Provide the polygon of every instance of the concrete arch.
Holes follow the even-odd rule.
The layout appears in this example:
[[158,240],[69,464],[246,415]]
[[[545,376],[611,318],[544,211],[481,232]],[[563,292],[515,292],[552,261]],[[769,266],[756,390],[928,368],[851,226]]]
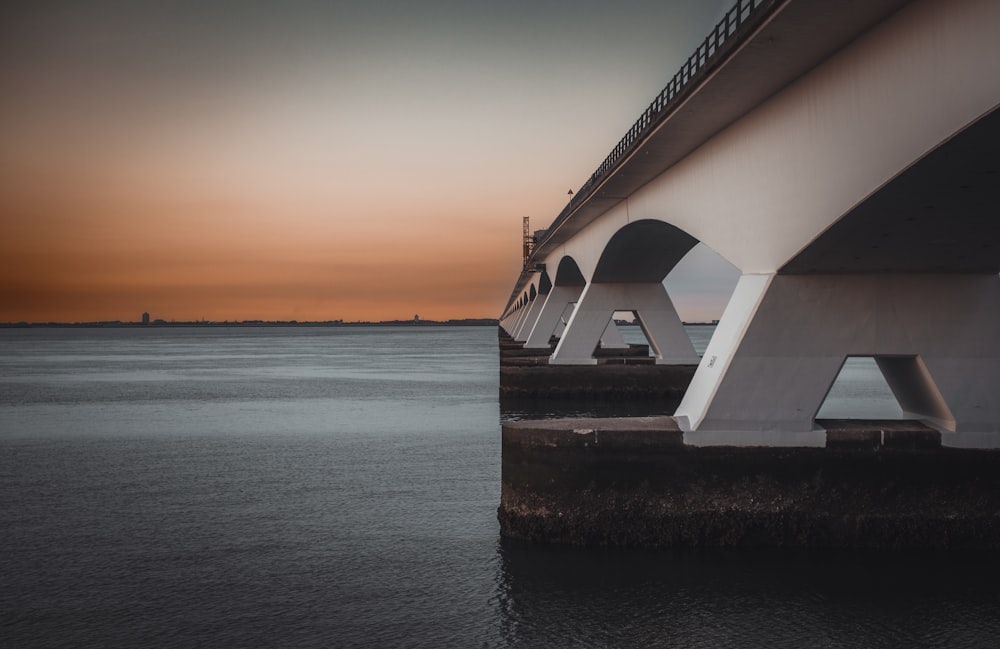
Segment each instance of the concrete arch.
[[[554,282],[550,282],[546,271],[539,279],[539,294],[544,296],[544,300],[537,300],[532,318],[527,319],[517,333],[516,339],[524,340],[526,348],[544,349],[549,347],[551,336],[561,334],[565,325],[565,314],[578,300],[586,285],[586,280],[575,259],[565,254],[557,262]],[[548,281],[547,290],[542,290]]]
[[538,286],[537,292],[541,295],[548,295],[552,287],[552,283],[547,271],[542,270],[537,280]]
[[552,333],[562,339],[564,333],[560,323],[568,324],[574,311],[581,305],[601,311],[600,320],[607,320],[601,332],[596,321],[587,327],[586,340],[570,348],[564,346],[549,362],[569,364],[590,364],[594,362],[594,345],[617,347],[620,336],[611,321],[615,311],[646,312],[646,338],[659,341],[651,345],[658,362],[688,364],[699,360],[686,336],[681,337],[681,320],[663,282],[673,269],[699,245],[707,246],[664,216],[665,212],[674,212],[669,205],[662,206],[658,214],[649,214],[643,219],[630,219],[629,201],[625,200],[601,216],[588,228],[546,257],[544,262],[547,268],[556,268],[554,286],[559,294],[545,310],[538,309],[535,316],[522,326],[521,336],[527,347],[540,348],[548,346]]
[[521,316],[512,329],[512,335],[516,341],[526,342],[540,315],[552,289],[552,283],[546,271],[542,270],[530,280],[527,307],[521,311]]
[[778,271],[782,274],[956,272],[989,274],[1000,272],[1000,219],[995,218],[996,206],[1000,196],[1000,185],[993,179],[999,171],[996,161],[1000,158],[1000,108],[997,108],[926,154],[859,204],[810,243]]
[[675,226],[659,219],[644,219],[627,224],[615,233],[605,246],[595,269],[592,281],[596,283],[638,283],[661,282],[679,261],[698,243],[697,239]]
[[[1000,43],[991,30],[1000,18],[1000,5],[991,2],[926,0],[913,2],[720,131],[680,161],[627,196],[631,218],[649,218],[669,204],[672,222],[699,238],[746,274],[785,272],[863,272],[869,268],[894,272],[929,271],[926,252],[939,257],[942,246],[937,239],[975,239],[983,225],[967,207],[976,205],[978,191],[990,202],[988,171],[995,171],[979,148],[962,146],[958,161],[981,174],[981,180],[971,176],[929,199],[918,200],[929,187],[922,179],[924,167],[944,171],[937,179],[945,182],[961,169],[951,169],[952,155],[932,156],[927,165],[913,164],[958,134],[998,108],[1000,79],[990,68],[1000,56]],[[880,236],[903,236],[898,247],[876,249],[840,246],[846,236]],[[920,225],[935,213],[945,221],[965,212],[942,237]],[[963,260],[956,255],[943,273],[979,267],[976,255]],[[973,144],[989,139],[995,126],[987,119],[970,133]],[[795,259],[821,237],[825,240],[805,257]],[[835,228],[831,227],[854,212],[858,218]],[[882,214],[877,221],[867,219],[874,212]]]
[[[534,250],[550,269],[571,258],[584,281],[573,310],[550,363],[594,364],[594,351],[614,310],[646,310],[657,315],[652,327],[659,362],[686,362],[673,345],[679,321],[661,280],[690,248],[688,237],[703,242],[742,273],[676,416],[689,444],[824,445],[825,437],[813,417],[847,355],[877,357],[916,414],[945,432],[946,445],[1000,447],[1000,338],[1000,227],[994,215],[998,196],[995,161],[1000,150],[1000,78],[994,70],[1000,49],[994,26],[1000,22],[1000,3],[981,0],[914,0],[879,20],[815,38],[802,28],[825,30],[831,23],[822,3],[780,2],[771,20],[727,61],[711,71],[691,96],[623,157],[619,166],[558,217]],[[742,98],[745,103],[729,112],[703,109]],[[531,280],[523,273],[513,293],[517,296]]]
[[[546,256],[544,262],[548,268],[563,267],[571,263],[580,271],[575,282],[661,282],[678,262],[700,243],[709,247],[717,255],[732,264],[719,250],[690,230],[685,224],[698,218],[691,217],[668,201],[662,202],[654,209],[643,209],[639,219],[632,198],[621,201]],[[568,284],[563,276],[555,283]]]
[[[618,225],[612,219],[602,230],[603,238],[590,240],[592,259],[596,258],[590,280],[577,297],[577,305],[549,362],[559,364],[595,364],[595,348],[624,346],[613,322],[614,312],[628,311],[634,314],[659,364],[696,364],[699,359],[683,328],[675,308],[663,284],[665,277],[684,256],[699,243],[697,239],[664,220],[652,218],[629,222],[626,202],[624,223],[613,229],[607,225]],[[593,255],[595,247],[600,255]]]
[[554,285],[563,287],[572,286],[577,286],[581,287],[586,285],[586,280],[577,263],[571,256],[563,256],[560,260],[557,269],[555,281]]

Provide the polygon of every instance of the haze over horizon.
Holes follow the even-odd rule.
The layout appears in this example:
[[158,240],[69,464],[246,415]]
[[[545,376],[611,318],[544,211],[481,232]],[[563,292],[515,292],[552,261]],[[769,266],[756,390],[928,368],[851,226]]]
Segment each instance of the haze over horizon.
[[[0,11],[0,225],[0,322],[135,320],[142,311],[175,320],[359,320],[492,318],[500,315],[521,264],[521,216],[530,215],[533,229],[546,227],[591,173],[732,1],[582,3],[572,11],[552,2],[476,3],[454,2],[357,4],[294,0],[277,6],[259,0],[209,3],[99,0],[5,5]],[[719,318],[733,274],[702,250],[683,262],[692,272],[667,279],[682,318],[693,321]]]

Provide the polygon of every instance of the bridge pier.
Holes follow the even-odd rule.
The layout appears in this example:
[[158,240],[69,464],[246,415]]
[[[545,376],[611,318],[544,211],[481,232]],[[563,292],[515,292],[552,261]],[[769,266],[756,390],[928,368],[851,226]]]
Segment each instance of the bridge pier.
[[600,338],[600,348],[603,350],[610,350],[608,349],[620,350],[628,348],[618,328],[613,319],[611,319],[606,327]]
[[518,309],[514,309],[501,319],[499,323],[501,328],[509,335],[513,329],[519,316],[521,315],[521,311]]
[[569,306],[578,300],[583,290],[583,286],[561,286],[557,285],[552,287],[536,320],[527,337],[525,345],[526,348],[537,349],[548,348],[551,335],[561,335],[562,331],[557,331],[563,316]]
[[521,421],[502,425],[502,489],[498,516],[503,536],[544,542],[582,545],[659,547],[754,546],[788,547],[1000,549],[1000,451],[941,448],[940,434],[916,422],[823,422],[827,427],[825,448],[694,447],[684,443],[684,435],[671,417],[634,417],[630,418]]
[[697,364],[699,359],[690,340],[684,330],[679,316],[662,283],[591,282],[584,288],[560,341],[550,359],[550,364],[591,365],[598,363],[593,354],[609,326],[616,311],[630,311],[634,313],[651,348],[657,364]]
[[[543,349],[567,304],[577,304],[539,379],[578,384],[597,362],[593,354],[615,311],[635,311],[659,363],[642,369],[678,373],[696,358],[661,282],[689,250],[701,241],[744,273],[673,417],[544,420],[503,423],[503,483],[499,515],[502,534],[523,538],[605,545],[733,545],[1000,548],[1000,220],[995,217],[1000,195],[1000,77],[993,68],[1000,57],[1000,2],[984,0],[869,0],[840,5],[812,0],[737,3],[537,240],[526,268],[557,268],[555,285],[578,285],[579,295],[540,313],[527,336],[532,348]],[[815,419],[848,356],[873,357],[907,421],[832,421]],[[521,273],[507,306],[521,323],[537,278],[534,270]]]
[[814,420],[847,356],[874,356],[905,415],[941,431],[945,446],[1000,447],[1000,400],[995,391],[1000,379],[1000,278],[995,274],[910,274],[798,275],[743,275],[677,413],[687,445],[722,445],[823,446],[826,437]]
[[545,301],[540,294],[536,299],[531,300],[525,310],[524,316],[512,333],[513,338],[518,342],[522,342],[526,341],[535,322],[536,321]]
[[526,303],[518,309],[512,321],[508,332],[512,337],[515,336],[520,327],[521,324],[526,316],[530,306]]

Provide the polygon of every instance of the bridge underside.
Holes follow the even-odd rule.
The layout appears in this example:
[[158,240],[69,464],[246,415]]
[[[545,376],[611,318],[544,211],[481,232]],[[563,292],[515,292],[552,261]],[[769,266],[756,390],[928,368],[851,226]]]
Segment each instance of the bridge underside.
[[[695,362],[662,278],[697,238],[744,272],[676,414],[687,445],[823,445],[827,439],[815,418],[844,361],[851,356],[874,357],[905,414],[941,432],[944,446],[1000,447],[1000,224],[1000,84],[993,68],[1000,51],[992,26],[1000,19],[1000,4],[971,0],[926,0],[834,6],[815,0],[785,1],[730,59],[708,73],[690,101],[654,128],[583,202],[569,205],[539,247],[548,266],[572,256],[585,281],[552,289],[544,306],[530,306],[527,290],[509,319],[530,347],[547,345],[554,326],[564,325],[552,364],[593,364],[595,351],[613,311],[636,312],[660,364]],[[826,12],[862,15],[852,39],[836,38],[817,50],[804,40],[828,41]],[[754,99],[730,115],[710,110],[734,110],[725,93]],[[816,57],[790,77],[791,61],[800,51]],[[615,267],[605,265],[601,250],[620,261]]]
[[707,70],[696,91],[686,100],[684,108],[668,116],[630,156],[626,165],[604,179],[585,201],[560,215],[536,250],[538,254],[545,254],[560,242],[581,231],[588,225],[703,144],[728,125],[738,120],[768,98],[816,66],[904,5],[907,0],[850,0],[833,4],[825,0],[799,0],[786,4],[740,47],[738,53],[720,65]]
[[[545,369],[563,372],[570,365],[593,364],[613,311],[636,313],[661,371],[698,365],[673,416],[517,421],[503,424],[503,482],[499,518],[504,536],[600,545],[725,545],[1000,548],[1000,97],[999,2],[988,0],[766,0],[750,3],[762,17],[727,56],[701,68],[674,112],[638,124],[613,152],[615,162],[556,218],[531,261],[577,269],[572,281],[556,280],[542,307],[531,303],[532,263],[519,279],[502,325],[516,328],[529,348],[547,348],[552,334],[560,339]],[[742,272],[703,356],[697,359],[662,280],[697,239]],[[816,419],[832,387],[850,357],[873,358],[902,413],[902,420]]]
[[994,110],[915,163],[842,218],[779,270],[783,274],[954,272],[965,273],[1000,273],[1000,110]]
[[823,445],[825,436],[814,419],[847,356],[873,356],[906,415],[942,431],[944,445],[1000,447],[1000,341],[1000,213],[1000,110],[995,109],[908,167],[819,236],[774,275],[745,275],[741,281],[687,396],[678,411],[691,443]]

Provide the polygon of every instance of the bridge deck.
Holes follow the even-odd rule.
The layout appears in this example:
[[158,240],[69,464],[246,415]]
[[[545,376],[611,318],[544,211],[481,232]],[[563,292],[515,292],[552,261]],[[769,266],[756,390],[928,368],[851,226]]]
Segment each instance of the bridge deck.
[[[734,10],[745,18],[729,38],[713,49],[708,46],[730,18],[724,18],[631,128],[594,174],[587,180],[538,241],[526,266],[526,270],[576,233],[725,128],[904,5],[907,0],[871,0],[851,2],[848,10],[842,4],[813,0],[780,1],[742,0]],[[525,271],[516,284],[506,310],[518,300],[531,275]],[[671,91],[671,84],[684,82]],[[660,99],[669,93],[670,101]]]

